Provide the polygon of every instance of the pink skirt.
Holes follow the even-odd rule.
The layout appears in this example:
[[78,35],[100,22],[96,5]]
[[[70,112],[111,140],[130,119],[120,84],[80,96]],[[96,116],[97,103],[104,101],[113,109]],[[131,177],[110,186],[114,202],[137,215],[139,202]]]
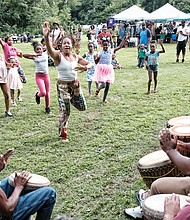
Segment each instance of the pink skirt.
[[114,83],[115,76],[114,73],[113,65],[109,64],[111,65],[101,64],[97,64],[95,70],[94,76],[93,77],[93,81],[98,82],[105,82]]

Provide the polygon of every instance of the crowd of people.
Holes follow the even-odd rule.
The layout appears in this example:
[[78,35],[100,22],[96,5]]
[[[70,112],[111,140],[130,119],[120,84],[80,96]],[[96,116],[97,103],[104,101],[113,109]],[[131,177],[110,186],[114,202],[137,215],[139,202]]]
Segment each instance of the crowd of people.
[[[59,24],[55,22],[52,29],[48,22],[44,22],[43,27],[43,39],[39,42],[33,41],[32,45],[35,53],[30,54],[26,54],[16,48],[13,44],[12,36],[6,36],[4,40],[0,39],[0,43],[3,49],[4,55],[0,55],[0,84],[5,100],[5,117],[12,117],[10,106],[16,107],[16,101],[22,101],[21,95],[22,83],[28,82],[18,59],[18,57],[22,57],[33,60],[36,66],[35,76],[37,85],[39,90],[35,95],[35,101],[39,105],[43,96],[45,99],[45,112],[51,115],[50,102],[50,80],[47,67],[51,65],[56,67],[58,73],[57,84],[57,92],[59,113],[58,128],[58,135],[62,142],[68,142],[68,122],[70,115],[70,104],[80,111],[85,111],[87,107],[86,103],[77,74],[77,72],[82,72],[86,71],[86,76],[88,84],[88,90],[90,97],[92,94],[92,82],[94,82],[96,87],[95,96],[99,96],[100,91],[104,89],[102,102],[107,104],[107,96],[110,88],[110,84],[114,82],[114,69],[121,69],[122,67],[117,59],[116,52],[124,47],[128,47],[131,38],[135,37],[138,39],[137,54],[138,60],[137,67],[142,68],[146,67],[148,74],[148,87],[147,94],[151,96],[151,90],[152,74],[154,78],[154,92],[157,92],[158,57],[160,53],[166,53],[163,43],[167,34],[170,38],[171,44],[172,35],[175,30],[175,25],[170,22],[167,26],[155,28],[153,22],[147,23],[142,23],[140,27],[133,23],[120,23],[108,29],[107,25],[91,25],[87,35],[88,40],[87,51],[82,57],[80,54],[80,49],[82,38],[82,29],[80,26],[75,34],[75,32],[67,34]],[[25,171],[15,176],[15,187],[10,187],[7,177],[0,182],[0,196],[2,201],[0,204],[0,219],[4,219],[11,215],[15,220],[29,219],[32,214],[37,213],[36,219],[50,219],[55,202],[56,196],[55,190],[50,187],[44,187],[31,192],[22,193],[24,188],[30,178],[29,172]],[[159,179],[152,184],[150,191],[141,193],[140,202],[144,201],[146,197],[160,193],[175,193],[188,195],[189,189],[188,180],[174,177],[174,179],[163,178]],[[178,168],[184,172],[188,172],[189,159],[184,157],[175,151],[176,145],[171,138],[170,134],[167,130],[161,132],[160,137],[161,147]],[[180,53],[182,50],[182,62],[185,61],[186,44],[189,36],[189,32],[183,20],[180,26],[176,28],[177,42],[177,55],[176,62],[179,62]],[[185,213],[178,209],[173,216],[169,211],[173,200],[179,201],[174,197],[166,199],[165,204],[166,209],[165,220],[173,219],[178,220],[180,215]],[[3,170],[9,158],[12,154],[14,150],[10,149],[0,156],[0,171]],[[135,209],[126,209],[125,213],[134,217]],[[156,49],[158,44],[160,44],[161,50]],[[17,90],[17,95],[15,98],[15,90]],[[141,206],[137,210],[141,212]],[[33,199],[37,202],[33,204]]]

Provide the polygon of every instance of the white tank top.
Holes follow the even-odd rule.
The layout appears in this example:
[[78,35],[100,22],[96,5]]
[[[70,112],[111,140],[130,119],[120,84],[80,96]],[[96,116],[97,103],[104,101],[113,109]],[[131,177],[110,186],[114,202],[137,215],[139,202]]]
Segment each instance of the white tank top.
[[73,81],[77,79],[77,71],[75,69],[76,66],[77,68],[78,58],[76,55],[76,60],[72,61],[70,61],[66,60],[62,54],[61,55],[61,60],[58,66],[56,67],[58,71],[58,80],[67,81]]

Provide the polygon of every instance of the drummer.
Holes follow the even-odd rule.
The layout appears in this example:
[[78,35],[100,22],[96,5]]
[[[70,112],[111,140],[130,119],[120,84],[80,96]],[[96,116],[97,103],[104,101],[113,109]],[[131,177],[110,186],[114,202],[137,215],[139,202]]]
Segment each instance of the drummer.
[[[23,190],[28,181],[31,177],[29,172],[23,170],[20,174],[16,174],[14,179],[15,187],[12,187],[8,182],[8,177],[0,181],[0,220],[11,219],[18,220],[29,219],[32,214],[37,213],[36,218],[37,219],[51,220],[50,219],[56,199],[56,193],[54,189],[50,187],[42,187],[32,191],[28,192],[24,192]],[[13,149],[9,149],[2,155],[0,155],[0,172],[4,169],[7,163],[8,159],[13,153]]]
[[[190,158],[182,155],[179,151],[176,150],[177,144],[177,140],[171,138],[171,135],[169,129],[163,129],[160,133],[160,137],[159,137],[161,148],[163,149],[170,159],[184,175],[188,175],[185,177],[163,177],[156,180],[152,183],[150,190],[146,191],[142,190],[140,190],[137,197],[138,197],[140,204],[142,204],[144,200],[148,197],[152,195],[161,194],[170,194],[174,193],[182,195],[188,195],[190,192]],[[142,210],[140,206],[133,208],[125,209],[125,214],[127,214],[133,217],[137,215],[139,215],[137,216],[143,215]],[[183,143],[189,147],[190,147],[190,143]]]

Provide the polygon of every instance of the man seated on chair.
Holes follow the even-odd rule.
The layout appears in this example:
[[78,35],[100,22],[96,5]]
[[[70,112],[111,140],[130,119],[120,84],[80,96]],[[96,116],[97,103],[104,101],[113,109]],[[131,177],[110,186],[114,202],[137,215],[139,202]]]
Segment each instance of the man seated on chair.
[[[182,155],[178,150],[176,150],[177,145],[177,141],[176,139],[172,139],[171,136],[169,129],[163,129],[160,133],[160,145],[162,149],[163,149],[170,159],[183,174],[188,175],[185,177],[163,177],[156,180],[152,183],[150,190],[145,191],[141,189],[138,194],[138,199],[141,205],[135,208],[128,208],[124,210],[124,213],[135,218],[142,218],[143,214],[142,209],[142,205],[145,199],[150,196],[152,195],[161,194],[171,194],[173,193],[183,195],[188,195],[190,192],[190,162],[190,158]],[[183,143],[186,148],[190,147],[190,143]]]
[[[9,184],[8,177],[0,181],[0,220],[14,219],[15,220],[29,220],[31,215],[37,212],[36,220],[50,220],[50,219],[56,199],[56,193],[54,189],[50,187],[42,187],[35,190],[25,192],[24,188],[31,177],[30,173],[26,171],[22,171],[20,174],[16,173],[15,175],[14,182],[15,188]],[[13,153],[13,149],[9,149],[2,155],[0,155],[0,172],[4,169],[7,163],[8,159]]]

